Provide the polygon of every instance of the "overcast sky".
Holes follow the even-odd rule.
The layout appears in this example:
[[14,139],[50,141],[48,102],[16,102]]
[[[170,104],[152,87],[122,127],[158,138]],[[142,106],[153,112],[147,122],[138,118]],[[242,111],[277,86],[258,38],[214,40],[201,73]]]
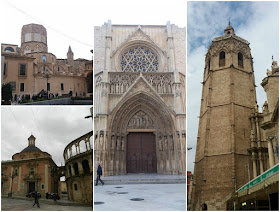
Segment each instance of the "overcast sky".
[[50,0],[46,1],[28,0],[23,1],[21,0],[0,0],[1,14],[0,13],[1,28],[1,43],[21,45],[21,30],[23,25],[34,23],[43,25],[47,30],[48,51],[54,54],[58,58],[66,58],[69,45],[70,45],[74,54],[74,59],[81,58],[92,59],[92,55],[90,51],[93,47],[93,10],[95,1],[89,0],[82,0],[78,1],[70,0]]
[[127,0],[104,0],[100,1],[94,1],[94,12],[92,15],[92,20],[95,26],[100,26],[109,20],[111,20],[112,24],[135,25],[165,25],[167,21],[180,27],[186,27],[187,20],[186,9],[187,1],[185,0],[143,0],[139,1]]
[[187,89],[188,101],[187,110],[188,116],[187,121],[188,127],[187,131],[188,147],[194,147],[188,153],[187,160],[188,170],[193,171],[196,148],[196,140],[198,129],[201,97],[203,76],[205,56],[210,43],[214,38],[224,34],[224,29],[227,27],[229,18],[237,36],[239,36],[250,42],[251,52],[254,63],[254,69],[257,88],[257,98],[260,109],[266,99],[266,95],[260,84],[263,78],[266,77],[266,70],[271,68],[272,54],[279,63],[279,23],[278,2],[188,2],[187,17],[188,17],[187,36],[188,41],[187,44],[187,81],[188,85]]
[[64,166],[63,152],[65,148],[70,142],[83,135],[91,131],[93,122],[91,118],[85,119],[84,117],[90,115],[90,106],[46,106],[13,106],[5,107],[1,106],[1,160],[11,160],[13,154],[20,152],[26,147],[28,146],[28,139],[31,134],[32,133],[36,138],[35,144],[39,149],[52,155],[54,161],[59,167],[62,163]]

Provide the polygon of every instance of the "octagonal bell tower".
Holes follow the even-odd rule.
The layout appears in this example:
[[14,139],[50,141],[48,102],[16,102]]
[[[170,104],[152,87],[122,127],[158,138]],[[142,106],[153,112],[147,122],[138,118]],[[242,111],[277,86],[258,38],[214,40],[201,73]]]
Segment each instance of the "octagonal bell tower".
[[37,24],[27,24],[29,25],[25,25],[22,27],[21,38],[21,52],[22,54],[26,54],[36,52],[48,52],[47,43],[47,31],[45,27],[41,25]]
[[204,73],[200,115],[194,173],[194,182],[195,186],[192,199],[192,209],[197,210],[201,209],[201,204],[206,203],[209,210],[226,210],[225,198],[243,185],[248,182],[248,172],[247,166],[251,167],[250,157],[247,150],[250,146],[250,135],[251,127],[249,118],[256,104],[256,96],[254,75],[252,58],[248,41],[236,36],[233,27],[229,24],[224,31],[224,35],[213,39],[206,55]]

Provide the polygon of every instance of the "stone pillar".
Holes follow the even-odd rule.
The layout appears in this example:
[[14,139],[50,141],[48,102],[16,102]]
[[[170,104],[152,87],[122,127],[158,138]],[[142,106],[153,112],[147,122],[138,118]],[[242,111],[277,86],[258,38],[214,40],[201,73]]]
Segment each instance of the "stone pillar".
[[257,172],[256,157],[255,153],[254,151],[252,156],[253,166],[253,178],[256,178],[257,176]]
[[72,163],[71,165],[70,163],[72,176],[75,176],[75,171]]
[[78,170],[80,175],[83,174],[84,174],[83,165],[82,167],[82,162],[80,161],[77,162],[78,166]]
[[273,152],[272,139],[268,138],[268,147],[269,161],[270,168],[274,166],[274,156]]
[[263,156],[261,152],[259,152],[259,159],[260,169],[260,173],[261,175],[264,171],[263,160]]

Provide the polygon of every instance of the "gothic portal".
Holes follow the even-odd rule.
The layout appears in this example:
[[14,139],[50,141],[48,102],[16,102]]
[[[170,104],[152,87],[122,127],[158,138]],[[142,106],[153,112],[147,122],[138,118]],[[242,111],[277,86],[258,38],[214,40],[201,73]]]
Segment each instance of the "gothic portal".
[[186,59],[185,44],[185,28],[180,28],[167,22],[167,25],[148,26],[126,25],[113,25],[109,21],[100,27],[95,27],[94,67],[95,71],[95,110],[94,114],[95,130],[94,157],[96,166],[99,162],[103,168],[104,175],[114,175],[130,173],[148,173],[185,174],[186,139],[185,134],[185,74],[186,70],[185,63]]

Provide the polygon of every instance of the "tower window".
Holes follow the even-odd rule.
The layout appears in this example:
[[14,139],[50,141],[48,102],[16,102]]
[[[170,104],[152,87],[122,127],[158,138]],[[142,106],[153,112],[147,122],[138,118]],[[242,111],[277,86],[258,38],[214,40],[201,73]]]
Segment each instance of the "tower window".
[[58,72],[60,72],[60,67],[58,67]]
[[74,184],[74,189],[77,190],[78,190],[77,184]]
[[64,89],[64,85],[65,84],[61,83],[61,88],[62,92]]
[[219,55],[219,64],[220,68],[221,66],[225,66],[225,52],[223,51],[221,51]]
[[42,62],[45,63],[46,61],[46,56],[42,56]]
[[238,67],[242,67],[243,69],[243,57],[242,53],[239,52],[238,55]]

